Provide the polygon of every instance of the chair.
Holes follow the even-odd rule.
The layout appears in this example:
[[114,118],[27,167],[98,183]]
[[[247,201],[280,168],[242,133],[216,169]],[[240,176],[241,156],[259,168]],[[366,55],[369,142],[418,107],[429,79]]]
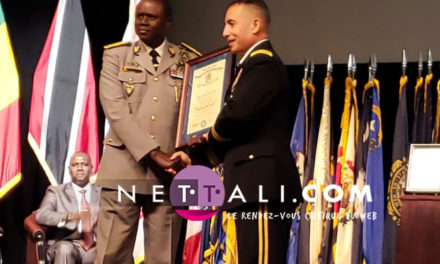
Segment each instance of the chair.
[[[2,227],[1,226],[0,229],[0,242],[3,237],[4,233],[4,231]],[[0,248],[0,264],[3,264],[3,260],[2,256],[1,247]]]
[[35,217],[36,211],[35,211],[24,219],[24,227],[27,232],[27,239],[26,260],[26,264],[46,264],[46,234],[47,228],[38,224]]

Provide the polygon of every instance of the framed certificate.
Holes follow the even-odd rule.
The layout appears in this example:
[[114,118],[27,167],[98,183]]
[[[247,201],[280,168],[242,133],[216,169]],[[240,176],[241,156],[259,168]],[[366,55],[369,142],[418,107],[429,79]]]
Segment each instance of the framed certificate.
[[410,150],[408,173],[407,179],[406,192],[415,193],[440,193],[440,144],[412,144]]
[[230,82],[233,58],[228,47],[215,51],[202,57],[197,58],[186,63],[182,91],[176,143],[176,148],[181,148],[187,145],[193,136],[200,136],[209,131],[214,124],[217,116],[221,110],[224,104],[224,99]]

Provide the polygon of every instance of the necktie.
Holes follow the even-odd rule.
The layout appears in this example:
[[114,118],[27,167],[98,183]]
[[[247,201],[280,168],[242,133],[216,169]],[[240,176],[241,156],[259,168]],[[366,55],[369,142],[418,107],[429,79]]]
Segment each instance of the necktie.
[[80,192],[82,196],[81,198],[80,209],[80,219],[81,217],[82,230],[80,243],[83,248],[87,251],[88,250],[92,247],[94,243],[93,234],[93,229],[91,221],[91,217],[89,205],[87,201],[85,196],[86,190],[81,190]]
[[152,58],[152,62],[155,70],[157,71],[159,64],[158,60],[156,59],[159,57],[159,53],[155,50],[154,49],[149,52],[151,53],[149,53]]

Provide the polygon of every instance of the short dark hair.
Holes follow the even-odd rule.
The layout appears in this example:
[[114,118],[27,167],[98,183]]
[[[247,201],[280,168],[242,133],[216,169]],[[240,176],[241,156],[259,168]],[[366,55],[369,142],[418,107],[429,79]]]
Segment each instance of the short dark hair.
[[172,5],[170,0],[153,0],[161,3],[164,9],[164,13],[166,18],[168,21],[172,21],[173,20],[172,11]]
[[165,15],[168,21],[172,21],[173,20],[172,11],[172,5],[170,0],[161,0],[162,3],[164,8]]
[[252,5],[256,7],[262,11],[264,18],[269,26],[271,19],[270,12],[268,7],[264,1],[262,0],[233,0],[228,6],[227,8],[231,7],[232,5],[239,4]]

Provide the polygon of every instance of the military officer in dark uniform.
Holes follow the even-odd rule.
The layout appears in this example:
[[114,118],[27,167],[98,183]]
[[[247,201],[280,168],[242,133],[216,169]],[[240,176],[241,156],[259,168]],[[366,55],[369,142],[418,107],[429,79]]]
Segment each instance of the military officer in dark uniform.
[[[291,133],[292,99],[285,67],[268,39],[268,27],[270,23],[270,15],[266,4],[260,0],[239,0],[231,3],[226,11],[223,37],[227,40],[232,53],[240,56],[237,73],[226,102],[208,136],[208,143],[224,164],[224,181],[227,197],[237,197],[230,202],[225,201],[224,210],[238,212],[236,220],[239,263],[285,263],[291,219],[281,220],[281,213],[292,213],[299,201],[301,192],[299,178],[289,146]],[[259,212],[261,216],[254,220],[250,214],[242,214],[242,212]]]
[[[172,20],[170,3],[166,0],[143,0],[136,6],[135,30],[140,40],[135,42],[123,42],[105,46],[100,82],[100,100],[105,114],[110,124],[110,129],[104,141],[105,147],[100,165],[96,184],[102,187],[98,220],[97,249],[96,263],[133,263],[133,251],[138,225],[140,208],[143,209],[144,218],[143,223],[145,240],[145,263],[164,264],[173,264],[175,261],[181,222],[181,218],[173,209],[167,197],[167,189],[173,177],[165,170],[176,171],[190,163],[188,156],[180,152],[173,155],[177,128],[177,122],[184,63],[197,55],[190,47],[178,46],[168,41],[165,36]],[[121,201],[118,200],[118,185],[126,191],[131,192],[135,185],[136,202],[123,195]],[[156,190],[165,194],[157,196],[164,202],[155,202],[152,195],[154,191],[153,186],[163,185],[164,189]]]

